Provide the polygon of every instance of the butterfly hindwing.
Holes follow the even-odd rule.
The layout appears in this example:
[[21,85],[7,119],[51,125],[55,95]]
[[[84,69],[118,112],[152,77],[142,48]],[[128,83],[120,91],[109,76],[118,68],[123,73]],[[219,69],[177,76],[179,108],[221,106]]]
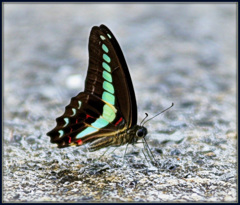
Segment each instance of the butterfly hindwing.
[[[105,103],[99,99],[96,98],[96,96],[82,92],[82,93],[71,99],[70,105],[66,106],[64,114],[56,119],[57,125],[53,130],[47,133],[51,138],[51,143],[57,143],[59,148],[75,145],[81,145],[85,143],[90,142],[100,137],[108,135],[112,135],[112,132],[116,132],[119,128],[119,120],[124,121],[114,107],[110,105]],[[123,123],[120,125],[123,126]]]
[[85,88],[84,92],[80,93],[75,97],[72,98],[70,104],[66,108],[64,114],[56,119],[57,125],[53,130],[47,133],[51,138],[51,143],[57,143],[59,148],[74,145],[81,145],[85,143],[90,142],[102,137],[110,136],[114,136],[118,134],[119,130],[123,131],[136,124],[137,116],[137,110],[135,96],[128,68],[119,45],[110,30],[106,26],[102,25],[99,27],[93,27],[90,34],[89,41],[89,66],[85,83]]

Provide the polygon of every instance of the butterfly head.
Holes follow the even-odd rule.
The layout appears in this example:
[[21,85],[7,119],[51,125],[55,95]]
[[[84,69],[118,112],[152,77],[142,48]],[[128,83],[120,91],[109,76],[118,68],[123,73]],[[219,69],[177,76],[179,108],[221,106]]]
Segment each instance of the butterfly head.
[[147,134],[147,129],[145,127],[141,126],[139,126],[136,132],[136,136],[139,138],[142,138],[146,136]]
[[131,137],[129,142],[133,144],[137,143],[139,139],[143,139],[147,134],[147,129],[145,127],[137,125],[135,125],[134,128],[129,130],[128,132]]

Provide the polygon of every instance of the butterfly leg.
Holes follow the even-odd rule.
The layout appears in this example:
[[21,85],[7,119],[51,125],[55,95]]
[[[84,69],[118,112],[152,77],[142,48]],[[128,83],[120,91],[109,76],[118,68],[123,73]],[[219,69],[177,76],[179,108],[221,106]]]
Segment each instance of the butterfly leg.
[[123,157],[123,165],[121,166],[124,166],[125,162],[125,157],[126,153],[129,143],[127,143],[125,151]]
[[[148,160],[147,161],[147,157],[144,150],[145,149],[142,149],[142,153],[143,153],[145,158],[149,165],[150,167],[150,164]],[[149,155],[148,156],[149,158]],[[150,160],[151,160],[151,159],[150,158]]]
[[[107,151],[104,151],[102,155],[94,160],[93,162],[95,163],[95,162],[100,160],[109,150],[111,147],[109,147],[105,150]],[[119,147],[117,147],[111,152],[109,153],[111,154]]]
[[[128,142],[126,146],[126,147],[123,157],[123,165],[121,166],[124,166],[125,162],[125,158],[128,146],[130,143]],[[130,139],[129,141],[131,142],[133,140]],[[127,134],[127,133],[128,132],[124,133]]]
[[98,160],[99,161],[108,151],[111,147],[109,147],[105,150],[107,151],[104,151],[104,152],[100,157],[95,160]]
[[[144,148],[145,151],[146,149],[146,152],[151,161],[152,165],[153,165],[157,164],[156,165],[159,173],[159,164],[155,158],[148,145],[145,139],[146,138],[143,138],[144,142],[143,140]],[[144,155],[147,160],[145,153]]]

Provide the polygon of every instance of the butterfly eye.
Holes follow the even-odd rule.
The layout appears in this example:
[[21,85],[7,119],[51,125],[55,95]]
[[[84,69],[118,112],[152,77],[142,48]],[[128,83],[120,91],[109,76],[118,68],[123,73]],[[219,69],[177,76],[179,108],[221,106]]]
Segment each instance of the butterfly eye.
[[136,132],[136,136],[139,137],[143,137],[144,134],[142,129],[140,129]]

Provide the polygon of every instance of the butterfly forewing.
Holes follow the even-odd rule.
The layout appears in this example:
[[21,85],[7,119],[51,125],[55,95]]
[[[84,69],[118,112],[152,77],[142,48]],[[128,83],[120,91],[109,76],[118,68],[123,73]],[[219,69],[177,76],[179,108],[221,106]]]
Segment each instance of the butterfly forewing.
[[109,136],[115,136],[120,130],[122,131],[127,129],[136,124],[137,116],[135,96],[129,72],[121,50],[114,36],[106,26],[102,25],[99,27],[93,27],[90,34],[89,41],[89,66],[85,83],[85,88],[84,92],[78,94],[76,97],[72,98],[70,104],[67,106],[63,115],[56,119],[57,125],[53,130],[46,134],[51,137],[51,143],[57,143],[59,148],[74,145],[81,145],[88,142],[93,141],[99,138]]
[[104,90],[103,86],[109,82],[112,84],[114,89],[108,90],[114,92],[115,105],[122,114],[124,119],[127,121],[129,127],[136,124],[137,120],[137,108],[134,90],[128,68],[122,52],[119,45],[114,36],[106,26],[102,25],[99,27],[93,27],[90,34],[89,43],[89,65],[88,72],[85,84],[85,91],[89,92],[102,97]]
[[[120,103],[121,109],[124,113],[125,112],[124,116],[127,116],[128,122],[128,127],[130,127],[137,124],[137,105],[136,101],[135,94],[131,78],[128,68],[127,64],[122,51],[115,37],[112,33],[105,25],[101,25],[100,27],[103,32],[108,34],[107,35],[111,43],[113,50],[115,53],[117,57],[119,63],[121,67],[120,69],[120,73],[118,73],[119,77],[123,77],[124,81],[120,81],[116,80],[116,84],[117,84],[119,89],[115,90],[118,92],[117,95]],[[127,109],[129,112],[125,111],[127,106],[129,108]],[[122,85],[125,85],[124,89],[122,89]],[[118,79],[118,77],[115,78]],[[124,94],[124,96],[121,95]]]

